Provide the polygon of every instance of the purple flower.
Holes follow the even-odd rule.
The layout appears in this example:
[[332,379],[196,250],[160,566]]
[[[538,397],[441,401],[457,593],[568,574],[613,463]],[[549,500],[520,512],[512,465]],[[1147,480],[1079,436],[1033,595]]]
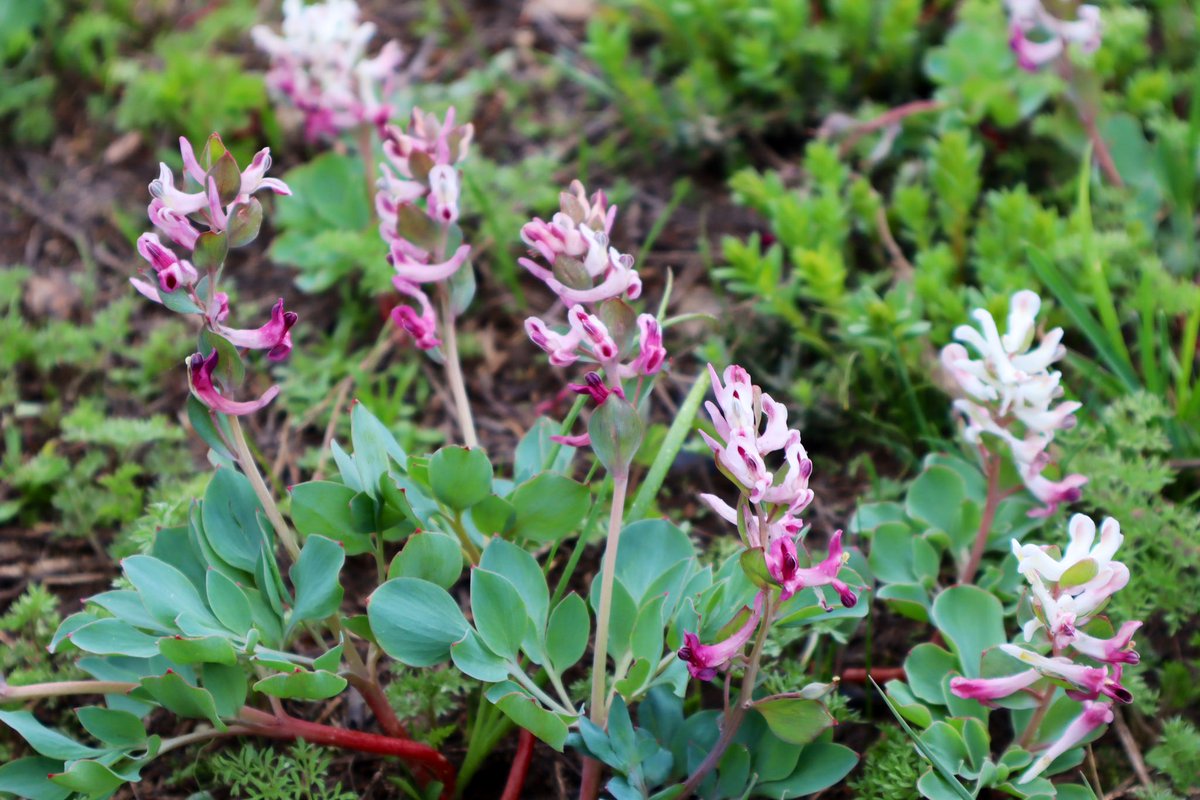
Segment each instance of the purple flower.
[[272,386],[256,401],[234,401],[219,393],[211,378],[219,360],[219,353],[215,350],[206,359],[199,352],[187,358],[189,385],[193,394],[205,405],[215,411],[232,416],[241,416],[255,412],[269,404],[280,391],[278,386]]
[[717,670],[722,668],[740,653],[753,634],[762,616],[763,598],[761,593],[756,597],[752,611],[744,624],[724,641],[708,645],[701,644],[699,638],[695,633],[684,632],[684,645],[677,652],[678,657],[686,662],[688,671],[693,678],[707,681],[715,677]]
[[[298,318],[297,313],[284,311],[284,301],[281,297],[272,308],[270,321],[259,328],[250,330],[228,328],[213,319],[212,328],[219,334],[227,339],[235,346],[240,348],[268,350],[267,357],[273,361],[285,360],[292,348],[290,330]],[[228,314],[227,297],[223,313]]]

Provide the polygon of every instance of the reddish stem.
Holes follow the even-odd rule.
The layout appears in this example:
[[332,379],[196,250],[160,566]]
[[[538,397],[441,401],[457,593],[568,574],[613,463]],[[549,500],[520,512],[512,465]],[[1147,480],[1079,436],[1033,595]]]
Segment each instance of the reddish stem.
[[842,683],[867,683],[868,677],[881,684],[891,680],[906,680],[906,674],[903,667],[874,667],[869,670],[861,667],[852,667],[844,669],[841,676]]
[[841,144],[840,149],[841,155],[846,155],[857,141],[866,135],[882,128],[887,127],[915,114],[939,110],[945,106],[944,102],[932,100],[917,100],[896,107],[872,119],[859,124],[852,127]]
[[311,743],[376,754],[395,756],[429,773],[443,784],[441,800],[449,800],[453,795],[456,778],[455,769],[442,754],[426,745],[411,740],[340,728],[299,719],[286,714],[278,716],[245,706],[239,713],[239,718],[254,734],[270,738],[290,740],[302,739]]
[[535,740],[533,734],[525,729],[521,729],[519,733],[518,746],[504,790],[501,796],[501,800],[520,800],[533,753]]
[[399,720],[378,683],[355,675],[349,675],[348,680],[360,694],[371,710],[385,734],[391,737],[401,739],[409,739],[409,734],[403,723]]
[[987,494],[984,508],[974,544],[970,556],[959,577],[958,584],[963,585],[972,583],[985,552],[997,508],[1002,496],[999,489],[1000,461],[998,457],[989,453],[985,453],[985,468],[987,472]]

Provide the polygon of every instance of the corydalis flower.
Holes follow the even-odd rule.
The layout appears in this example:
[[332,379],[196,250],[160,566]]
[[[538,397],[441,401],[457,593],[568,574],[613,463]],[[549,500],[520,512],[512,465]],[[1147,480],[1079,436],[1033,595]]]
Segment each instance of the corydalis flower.
[[[799,567],[795,542],[789,535],[775,538],[765,556],[769,574],[782,587],[781,600],[785,600],[805,588],[814,588],[829,585],[838,593],[843,606],[849,608],[857,604],[857,595],[838,575],[850,556],[842,547],[842,530],[837,530],[831,540],[827,558],[810,568]],[[819,595],[820,605],[826,610],[831,610],[823,596]]]
[[1024,626],[1025,641],[1030,641],[1037,630],[1045,629],[1057,651],[1068,647],[1097,660],[1110,663],[1137,663],[1140,657],[1133,649],[1132,636],[1140,626],[1141,622],[1126,622],[1112,638],[1100,639],[1081,631],[1115,592],[1123,588],[1129,581],[1129,568],[1113,559],[1123,539],[1118,522],[1112,518],[1104,519],[1097,542],[1095,522],[1081,513],[1072,517],[1068,526],[1069,544],[1061,558],[1055,559],[1047,547],[1013,541],[1012,546],[1018,561],[1018,569],[1030,583],[1034,616]]
[[560,212],[554,215],[549,222],[536,218],[522,227],[521,236],[523,241],[547,262],[545,266],[530,258],[518,259],[523,266],[542,281],[568,305],[599,303],[611,298],[637,299],[641,292],[641,281],[635,269],[632,256],[621,253],[609,245],[609,236],[617,211],[615,206],[609,207],[603,191],[596,192],[589,202],[583,184],[573,180],[568,192],[560,194]]
[[[281,297],[273,307],[270,321],[256,329],[235,329],[227,327],[215,319],[212,323],[212,329],[238,348],[267,350],[269,360],[278,361],[285,359],[292,350],[292,342],[290,332],[298,317],[297,313],[284,311],[284,301]],[[226,315],[228,307],[226,303],[225,310]]]
[[[152,200],[148,211],[151,221],[177,243],[190,249],[194,247],[199,231],[187,221],[189,216],[195,215],[211,230],[218,233],[225,230],[236,207],[250,203],[252,195],[265,188],[279,195],[291,195],[291,190],[281,179],[264,177],[272,162],[269,148],[264,148],[257,153],[248,167],[240,172],[236,189],[230,188],[231,199],[223,204],[214,168],[206,171],[200,164],[189,141],[184,137],[179,137],[180,149],[185,168],[185,176],[200,190],[190,193],[176,187],[172,170],[164,163],[160,163],[159,177],[148,185]],[[210,140],[210,147],[214,145],[223,151],[225,147],[214,133]],[[227,152],[224,157],[233,160]]]
[[753,634],[762,617],[763,599],[760,595],[756,597],[753,609],[743,625],[724,640],[710,645],[702,645],[696,633],[684,632],[684,644],[677,652],[678,657],[685,662],[691,677],[703,680],[712,680],[718,671],[740,654]]
[[953,342],[942,349],[941,360],[945,372],[963,394],[953,405],[966,421],[962,434],[969,443],[981,445],[985,433],[1001,439],[1008,447],[1025,487],[1046,506],[1030,515],[1043,516],[1052,513],[1060,503],[1077,501],[1086,477],[1072,474],[1056,482],[1041,474],[1052,462],[1049,450],[1057,430],[1074,426],[1078,402],[1053,403],[1062,395],[1059,373],[1048,368],[1066,353],[1061,343],[1063,333],[1061,327],[1046,333],[1034,348],[1035,322],[1042,301],[1033,291],[1020,291],[1012,296],[1006,332],[1002,337],[991,314],[980,308],[971,313],[980,328],[963,325],[954,330],[955,338],[971,346],[979,358],[972,358],[966,347]]
[[170,250],[164,246],[158,236],[153,233],[144,233],[137,241],[137,251],[151,266],[157,277],[159,289],[132,278],[139,292],[161,303],[159,291],[172,293],[183,288],[191,287],[198,279],[198,273],[190,263],[185,260],[181,260]]
[[1070,723],[1058,739],[1040,755],[1018,781],[1019,784],[1028,783],[1037,777],[1056,759],[1064,753],[1079,744],[1095,730],[1112,722],[1114,718],[1114,713],[1110,704],[1097,702],[1085,702],[1083,713]]
[[[711,363],[709,367],[717,403],[705,402],[716,431],[716,438],[701,430],[701,436],[713,452],[722,471],[738,485],[753,503],[764,501],[787,505],[791,514],[798,514],[813,498],[807,482],[813,468],[800,441],[800,432],[788,430],[786,408],[751,384],[748,373],[736,364],[726,367],[723,384]],[[785,460],[789,470],[779,486],[774,486],[774,476],[766,466],[764,456],[786,447]]]
[[414,108],[408,132],[391,125],[385,130],[384,149],[387,163],[382,164],[376,199],[381,235],[389,247],[388,260],[395,270],[394,285],[400,293],[417,301],[417,308],[400,304],[392,314],[394,321],[412,336],[417,347],[427,350],[440,346],[437,315],[421,284],[449,282],[468,262],[472,247],[462,243],[451,253],[445,252],[459,214],[460,175],[454,165],[466,156],[473,131],[471,124],[456,125],[455,110],[450,108],[441,122],[435,116]]
[[1101,45],[1102,27],[1099,7],[1088,4],[1078,5],[1076,21],[1061,20],[1048,12],[1044,6],[1042,0],[1005,0],[1009,16],[1009,42],[1021,69],[1032,72],[1057,60],[1063,53],[1068,44],[1075,43],[1084,53],[1093,53]]
[[374,58],[366,58],[366,50],[376,31],[374,24],[359,22],[360,11],[354,0],[330,0],[305,6],[300,0],[284,0],[282,36],[262,24],[253,28],[251,34],[257,46],[269,55],[272,64],[265,80],[272,93],[290,102],[305,115],[305,132],[310,141],[325,136],[334,136],[364,124],[384,126],[393,112],[386,98],[392,94],[403,55],[398,43],[389,40]]
[[272,386],[256,401],[234,401],[218,391],[212,377],[219,361],[219,353],[215,350],[206,358],[198,352],[187,359],[189,385],[193,394],[207,407],[220,413],[233,416],[240,416],[256,412],[270,403],[278,394],[280,390],[278,386]]

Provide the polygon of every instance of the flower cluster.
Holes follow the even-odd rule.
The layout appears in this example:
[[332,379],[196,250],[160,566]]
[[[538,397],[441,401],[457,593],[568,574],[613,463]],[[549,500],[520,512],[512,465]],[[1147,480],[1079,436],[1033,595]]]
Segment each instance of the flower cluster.
[[[667,357],[658,320],[652,314],[635,315],[623,301],[639,298],[642,286],[631,255],[623,254],[609,245],[609,236],[616,217],[617,207],[608,205],[604,191],[598,191],[589,199],[581,182],[573,180],[568,191],[560,194],[560,210],[547,222],[537,217],[522,227],[521,236],[533,255],[543,258],[545,265],[531,258],[520,258],[520,263],[558,296],[567,308],[567,327],[555,330],[539,317],[527,317],[524,326],[531,340],[548,355],[553,366],[568,366],[582,360],[596,364],[605,377],[589,381],[588,386],[571,384],[573,391],[590,394],[598,404],[611,392],[624,396],[621,380],[651,376],[662,370]],[[575,444],[586,443],[587,436],[573,438]],[[635,328],[637,335],[636,356],[633,341]]]
[[380,127],[387,123],[393,111],[385,99],[392,93],[403,54],[398,43],[390,40],[374,58],[365,58],[367,46],[376,32],[373,23],[359,23],[360,12],[355,0],[329,0],[305,6],[301,0],[284,0],[282,35],[261,24],[250,31],[257,46],[269,55],[271,63],[266,82],[273,93],[286,99],[305,115],[305,134],[311,141],[323,136],[331,137],[365,124]]
[[420,310],[402,304],[393,311],[394,321],[412,336],[418,347],[427,350],[439,347],[438,320],[428,296],[419,286],[425,283],[445,283],[467,262],[471,251],[470,245],[459,244],[448,254],[453,239],[462,240],[457,226],[461,177],[455,165],[467,156],[473,133],[472,124],[457,125],[452,107],[440,122],[435,115],[414,109],[407,133],[394,125],[385,128],[383,148],[387,162],[382,164],[376,202],[381,234],[390,249],[388,258],[396,273],[392,281],[399,292],[417,301]]
[[[727,366],[722,379],[709,364],[716,402],[705,403],[718,437],[701,433],[714,455],[719,470],[740,489],[736,508],[713,494],[700,494],[701,500],[738,529],[747,548],[761,551],[770,580],[779,591],[780,600],[786,600],[805,588],[814,588],[822,607],[829,610],[822,587],[831,585],[845,607],[855,606],[858,598],[849,585],[838,577],[848,557],[842,546],[842,530],[832,536],[827,557],[812,567],[800,567],[798,544],[804,525],[799,516],[815,497],[808,483],[813,470],[798,430],[787,428],[787,409],[751,383],[750,375],[738,365]],[[747,623],[723,642],[703,646],[694,633],[686,633],[684,646],[677,652],[695,678],[708,679],[740,652],[762,617],[766,587],[759,594]],[[782,469],[769,472],[765,457],[782,450]]]
[[[1021,783],[1034,779],[1056,758],[1100,726],[1113,720],[1112,701],[1130,703],[1133,695],[1120,683],[1124,664],[1137,664],[1139,657],[1131,639],[1142,623],[1137,621],[1126,622],[1109,638],[1098,638],[1082,630],[1098,618],[1098,611],[1130,580],[1127,566],[1112,559],[1123,540],[1117,520],[1108,517],[1102,524],[1098,541],[1095,521],[1079,513],[1071,518],[1068,528],[1070,543],[1060,558],[1055,548],[1012,542],[1019,570],[1029,583],[1033,616],[1023,627],[1023,639],[1028,643],[1037,638],[1050,646],[1050,656],[1013,644],[1001,644],[999,650],[1029,666],[1026,670],[1005,677],[980,679],[952,678],[950,685],[955,695],[987,703],[1031,688],[1045,678],[1053,685],[1066,684],[1068,696],[1083,702],[1084,711],[1054,744],[1041,755],[1021,778]],[[1080,663],[1080,657],[1103,665]]]
[[1042,302],[1036,292],[1018,291],[1011,299],[1006,333],[1001,337],[993,317],[984,309],[975,309],[972,315],[981,329],[963,325],[954,330],[955,338],[971,346],[980,357],[973,360],[965,346],[954,342],[942,349],[941,360],[944,370],[965,396],[954,401],[954,408],[965,417],[964,439],[982,447],[982,434],[992,434],[1007,444],[1024,485],[1046,506],[1030,513],[1035,516],[1049,516],[1060,503],[1078,501],[1087,478],[1073,473],[1055,482],[1042,474],[1052,461],[1049,449],[1057,430],[1073,427],[1079,402],[1054,402],[1061,397],[1060,373],[1048,368],[1065,354],[1060,327],[1045,334],[1036,348],[1031,349],[1035,335],[1035,321]]
[[1099,6],[1084,4],[1078,7],[1076,21],[1065,21],[1059,19],[1046,10],[1041,0],[1005,0],[1009,16],[1010,45],[1021,69],[1032,72],[1058,59],[1068,44],[1075,43],[1086,53],[1091,53],[1098,49],[1101,43],[1102,29]]
[[[262,222],[262,205],[252,195],[264,188],[286,196],[291,190],[279,179],[264,177],[271,164],[269,147],[259,151],[246,169],[242,171],[214,133],[202,153],[203,167],[188,139],[180,137],[180,148],[185,170],[185,184],[190,182],[197,190],[192,192],[176,187],[171,168],[161,163],[159,177],[148,185],[152,199],[147,210],[149,219],[169,240],[191,254],[191,259],[181,258],[163,242],[158,233],[148,232],[139,237],[136,247],[149,266],[141,270],[144,278],[130,278],[131,284],[143,295],[178,312],[200,315],[208,331],[238,349],[265,350],[269,359],[276,361],[286,358],[292,347],[290,331],[298,316],[285,310],[282,298],[273,306],[270,320],[256,329],[236,329],[225,324],[230,314],[229,295],[218,290],[217,283],[227,249],[246,245],[256,237]],[[190,387],[199,399],[212,409],[225,414],[242,415],[263,408],[279,391],[275,386],[254,402],[235,402],[218,391],[212,379],[220,356],[215,348],[207,357],[197,354],[188,359]]]

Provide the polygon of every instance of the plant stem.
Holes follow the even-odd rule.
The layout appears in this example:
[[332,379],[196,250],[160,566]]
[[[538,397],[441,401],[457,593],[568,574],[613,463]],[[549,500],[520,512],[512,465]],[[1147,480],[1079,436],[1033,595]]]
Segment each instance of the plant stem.
[[239,713],[238,719],[252,734],[272,738],[295,740],[301,739],[312,743],[377,754],[396,756],[429,773],[443,784],[442,799],[448,799],[453,795],[455,780],[455,769],[442,754],[426,745],[410,740],[345,729],[299,719],[286,714],[276,715],[244,706]]
[[236,416],[231,415],[227,418],[233,437],[233,443],[238,462],[251,485],[275,531],[278,538],[288,552],[294,562],[299,558],[300,547],[267,488],[247,443],[244,433]]
[[[629,477],[626,473],[613,475],[613,491],[608,531],[602,567],[600,603],[593,654],[592,681],[590,700],[590,720],[602,729],[606,726],[607,712],[606,697],[607,641],[611,613],[612,593],[618,549]],[[579,800],[591,800],[598,795],[601,766],[599,761],[585,758]]]
[[614,475],[610,517],[601,576],[601,591],[593,659],[590,719],[601,728],[605,726],[607,714],[604,701],[607,666],[607,640],[610,621],[613,584],[628,481],[628,475]]
[[368,205],[373,215],[375,206],[375,171],[373,140],[373,126],[365,124],[357,128],[357,143],[363,163],[364,181]]
[[985,504],[976,538],[968,561],[959,576],[958,583],[960,585],[972,583],[984,554],[1001,495],[999,489],[1000,459],[994,455],[985,453],[985,466],[987,481],[987,494]]
[[709,372],[705,369],[699,373],[678,411],[650,468],[647,472],[639,487],[630,510],[629,518],[634,521],[643,519],[660,490],[669,469],[674,462],[683,444],[690,432],[696,415],[709,388],[710,378]]
[[718,764],[724,753],[735,737],[746,714],[753,704],[753,694],[764,645],[770,625],[772,613],[770,593],[765,593],[763,615],[757,636],[743,679],[737,703],[732,707],[725,717],[720,736],[716,744],[693,774],[687,780],[676,800],[683,800],[693,794],[704,779]]
[[158,750],[158,755],[199,742],[208,741],[215,738],[238,735],[248,735],[253,733],[253,729],[239,725],[233,725],[222,731],[206,726],[202,726],[187,734],[164,740]]
[[1050,707],[1054,692],[1054,688],[1050,687],[1039,696],[1039,704],[1020,737],[1017,745],[1027,750],[1033,743],[1039,728]]
[[517,752],[513,760],[505,787],[501,796],[501,800],[518,800],[522,797],[527,773],[532,758],[535,740],[533,735],[529,730],[521,729],[519,733]]
[[38,683],[20,686],[12,686],[0,680],[0,702],[22,701],[76,695],[126,694],[139,686],[139,684],[130,682],[86,680]]
[[469,448],[478,448],[478,440],[467,395],[459,357],[455,324],[449,287],[443,284],[440,289],[442,347],[445,359],[444,365],[450,390],[453,398],[464,445]]

